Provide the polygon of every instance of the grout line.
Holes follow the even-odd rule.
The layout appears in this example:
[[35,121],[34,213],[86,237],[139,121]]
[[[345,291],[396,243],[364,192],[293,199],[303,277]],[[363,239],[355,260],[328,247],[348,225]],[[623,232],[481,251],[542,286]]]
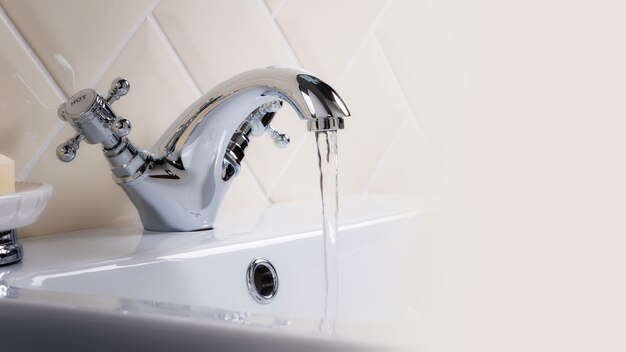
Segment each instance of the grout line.
[[370,35],[373,35],[375,29],[384,16],[392,1],[393,0],[388,0],[381,8],[378,13],[376,17],[370,26],[365,33],[363,37],[359,43],[356,49],[344,67],[340,75],[337,80],[337,85],[340,85],[345,79],[347,74],[366,44]]
[[[294,151],[289,157],[283,168],[277,174],[275,181],[272,185],[268,187],[268,196],[273,204],[274,202],[271,196],[287,173],[289,169],[289,167],[293,162],[298,155],[300,150],[302,149],[305,142],[309,135],[305,133],[302,138],[294,147]],[[308,131],[307,131],[307,133],[313,133]]]
[[105,74],[111,67],[126,46],[134,36],[145,21],[147,17],[151,14],[158,4],[160,0],[153,0],[146,8],[140,17],[136,21],[127,33],[125,37],[110,51],[111,53],[105,62],[100,68],[100,69],[95,75],[92,81],[89,86],[94,87],[102,80]]
[[147,21],[153,25],[159,36],[165,45],[167,50],[172,54],[177,65],[181,70],[184,77],[188,82],[194,89],[198,97],[204,95],[199,85],[195,80],[181,58],[164,31],[163,28],[153,14],[151,14],[147,17]]
[[251,177],[253,184],[255,184],[258,189],[258,190],[265,198],[268,204],[271,204],[272,202],[270,198],[262,185],[254,173],[252,169],[249,165],[245,160],[242,160],[242,167],[244,167],[248,169],[248,174],[250,179]]
[[[280,13],[286,4],[287,2],[287,0],[283,0],[276,8],[272,14],[273,18],[275,19]],[[269,6],[268,7],[269,9]]]
[[0,5],[0,21],[4,22],[12,34],[17,40],[20,46],[30,57],[38,71],[42,74],[44,78],[49,84],[53,91],[61,101],[65,101],[67,97],[45,66],[39,57],[34,51],[10,18]]
[[[0,5],[0,21],[4,23],[9,30],[11,34],[16,40],[19,46],[23,49],[33,62],[35,68],[41,75],[48,84],[54,94],[56,95],[60,103],[68,99],[63,91],[51,75],[39,57],[25,39],[3,8]],[[24,181],[41,158],[52,142],[58,135],[64,124],[62,121],[58,121],[23,167],[16,177],[16,181]]]
[[363,190],[362,194],[368,194],[376,175],[382,167],[384,162],[390,154],[396,144],[402,133],[408,126],[408,118],[412,118],[405,116],[399,125],[390,141],[386,147],[384,152],[381,157],[376,166],[372,172]]
[[[252,181],[253,185],[256,187],[258,192],[264,197],[267,204],[271,204],[273,203],[271,199],[255,174],[253,170],[246,161],[242,161],[242,169],[243,167],[247,168],[248,172],[247,171],[248,176]],[[241,173],[238,177],[242,177]]]
[[436,162],[437,167],[442,170],[441,162],[437,156],[434,152],[432,145],[429,139],[426,135],[423,127],[419,119],[419,115],[418,115],[413,107],[410,103],[407,95],[404,89],[401,85],[393,68],[393,67],[389,61],[385,52],[380,42],[375,34],[373,34],[372,37],[374,43],[377,47],[380,53],[384,63],[396,87],[401,94],[401,97],[404,102],[406,106],[412,114],[415,119],[418,126],[419,131],[418,132],[424,140],[429,152],[433,157]]
[[299,67],[303,67],[295,52],[283,32],[275,18],[272,15],[269,8],[264,0],[258,0],[261,4],[263,15],[265,15],[272,24],[272,27],[275,32],[280,38],[290,55],[292,59]]
[[37,163],[41,158],[65,125],[64,122],[59,120],[45,138],[34,153],[30,160],[26,163],[22,169],[16,177],[16,181],[25,181],[27,177],[30,173]]

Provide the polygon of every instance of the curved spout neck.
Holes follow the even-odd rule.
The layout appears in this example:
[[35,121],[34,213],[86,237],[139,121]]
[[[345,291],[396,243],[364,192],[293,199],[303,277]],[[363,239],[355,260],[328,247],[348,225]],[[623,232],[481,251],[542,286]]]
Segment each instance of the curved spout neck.
[[342,129],[344,125],[344,117],[350,116],[348,109],[334,89],[320,79],[305,71],[289,68],[272,67],[247,71],[220,84],[204,95],[183,112],[151,150],[151,166],[142,176],[129,182],[120,183],[136,206],[146,229],[160,231],[185,231],[211,228],[220,204],[232,180],[239,170],[250,136],[271,128],[269,124],[277,109],[285,102],[293,108],[301,119],[305,121],[309,131],[324,131]]
[[243,104],[248,111],[240,115],[228,117],[235,122],[235,127],[251,112],[265,102],[278,99],[287,102],[296,112],[301,119],[305,120],[308,131],[331,130],[342,129],[344,125],[344,117],[350,116],[348,108],[333,88],[318,78],[303,70],[284,67],[268,67],[244,72],[218,85],[198,99],[184,111],[165,133],[154,147],[154,151],[162,155],[168,155],[175,152],[181,148],[199,126],[219,117],[211,117],[211,112],[226,102],[231,106],[236,99],[238,104]]

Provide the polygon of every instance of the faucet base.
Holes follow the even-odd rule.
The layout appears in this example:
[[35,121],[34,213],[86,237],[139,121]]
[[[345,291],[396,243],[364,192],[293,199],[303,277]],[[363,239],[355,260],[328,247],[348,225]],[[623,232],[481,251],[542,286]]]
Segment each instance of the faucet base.
[[23,252],[22,245],[17,241],[16,234],[16,229],[11,229],[13,230],[0,231],[0,266],[12,264],[16,263],[22,260],[23,256]]

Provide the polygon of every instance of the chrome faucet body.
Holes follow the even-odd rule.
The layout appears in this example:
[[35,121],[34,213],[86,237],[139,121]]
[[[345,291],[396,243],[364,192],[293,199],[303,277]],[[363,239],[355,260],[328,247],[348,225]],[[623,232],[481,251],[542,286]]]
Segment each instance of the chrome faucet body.
[[111,108],[111,104],[129,91],[129,83],[122,79],[114,80],[108,97],[104,98],[92,89],[86,89],[77,93],[59,107],[59,117],[69,123],[77,130],[77,135],[58,147],[57,156],[63,161],[72,161],[81,141],[103,144],[103,153],[110,163],[115,182],[122,187],[136,207],[145,229],[153,231],[192,231],[212,228],[220,204],[233,179],[239,172],[250,137],[268,132],[278,147],[284,147],[290,139],[272,128],[270,124],[277,110],[286,102],[294,109],[299,117],[306,122],[307,130],[315,132],[335,130],[344,128],[344,117],[350,116],[348,109],[334,89],[308,72],[294,68],[271,67],[244,72],[220,84],[201,97],[183,112],[149,151],[141,150],[127,138],[131,127],[129,121],[116,115]]

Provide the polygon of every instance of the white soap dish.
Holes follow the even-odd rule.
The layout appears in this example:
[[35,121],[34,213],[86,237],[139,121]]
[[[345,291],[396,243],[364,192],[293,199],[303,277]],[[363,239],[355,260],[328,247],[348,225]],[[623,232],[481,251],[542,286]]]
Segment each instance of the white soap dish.
[[15,192],[10,194],[0,195],[0,265],[11,264],[22,260],[22,250],[21,245],[16,241],[15,229],[32,224],[36,221],[45,207],[52,193],[52,186],[45,184],[30,182],[15,182]]
[[15,182],[15,193],[0,195],[0,231],[10,230],[26,226],[35,222],[45,207],[52,193],[52,186],[50,185],[32,182]]

